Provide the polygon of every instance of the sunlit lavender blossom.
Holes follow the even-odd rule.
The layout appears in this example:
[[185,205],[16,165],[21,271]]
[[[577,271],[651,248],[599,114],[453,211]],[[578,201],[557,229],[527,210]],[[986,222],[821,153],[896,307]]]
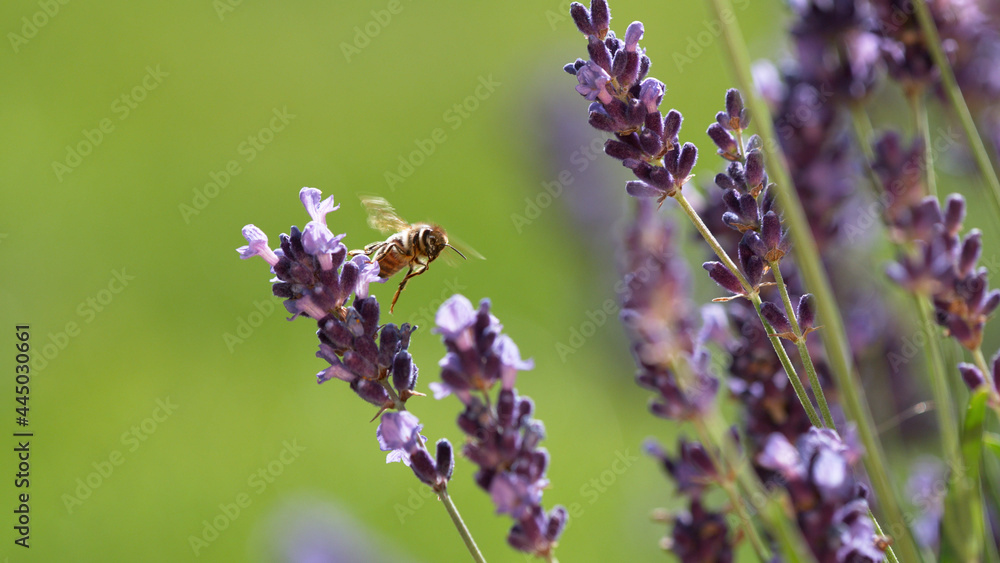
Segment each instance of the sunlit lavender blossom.
[[[559,505],[546,514],[541,505],[543,489],[549,484],[545,474],[549,463],[549,453],[538,445],[545,436],[544,424],[532,417],[535,405],[529,397],[518,396],[515,386],[518,371],[533,369],[533,362],[522,360],[517,346],[509,336],[501,333],[502,325],[490,312],[490,302],[484,298],[477,311],[463,295],[454,295],[441,306],[436,315],[436,332],[440,334],[448,351],[440,363],[442,382],[430,384],[438,399],[453,393],[466,407],[457,419],[458,425],[470,438],[462,450],[463,455],[480,467],[475,476],[476,484],[489,493],[499,513],[507,514],[516,521],[507,538],[508,543],[517,550],[543,557],[550,556],[566,524],[568,512]],[[494,404],[490,397],[490,392],[498,382],[501,386]]]
[[[267,236],[254,225],[246,225],[242,231],[249,244],[237,249],[243,259],[257,255],[269,263],[275,276],[272,288],[274,295],[285,299],[285,308],[295,317],[304,316],[317,320],[318,326],[319,350],[316,355],[331,364],[316,375],[319,383],[334,379],[344,380],[361,398],[383,409],[399,409],[414,392],[418,372],[407,350],[410,334],[415,329],[406,324],[399,327],[393,324],[379,325],[379,303],[367,294],[370,282],[380,281],[378,264],[361,255],[346,262],[347,248],[341,241],[345,235],[334,235],[327,225],[326,215],[337,209],[332,196],[324,199],[318,189],[306,187],[300,191],[300,198],[311,220],[302,231],[292,225],[289,235],[281,234],[281,247],[274,252],[269,248]],[[346,304],[353,293],[354,299],[351,305]]]

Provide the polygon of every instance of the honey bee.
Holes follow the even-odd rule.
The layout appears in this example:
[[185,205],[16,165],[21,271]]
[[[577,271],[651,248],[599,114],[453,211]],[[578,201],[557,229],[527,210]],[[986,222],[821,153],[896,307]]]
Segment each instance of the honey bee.
[[361,196],[362,205],[368,210],[368,225],[384,233],[392,233],[386,240],[370,243],[362,249],[349,251],[349,255],[353,256],[362,254],[370,256],[371,260],[378,263],[380,268],[379,276],[386,280],[408,266],[408,271],[400,283],[393,297],[390,309],[391,314],[401,293],[410,279],[426,272],[430,263],[436,259],[445,248],[450,248],[465,260],[465,255],[450,244],[445,230],[437,225],[426,223],[411,224],[399,217],[393,207],[384,198],[372,196]]

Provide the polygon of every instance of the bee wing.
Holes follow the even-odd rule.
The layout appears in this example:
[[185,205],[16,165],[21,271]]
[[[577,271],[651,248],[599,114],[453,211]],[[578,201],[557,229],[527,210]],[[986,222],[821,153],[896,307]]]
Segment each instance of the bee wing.
[[[484,256],[464,241],[449,234],[448,239],[451,246],[467,258],[473,258],[485,260]],[[441,256],[448,265],[452,266],[456,266],[459,262],[461,258],[456,252],[450,252],[446,249]]]
[[360,198],[362,204],[368,212],[368,226],[387,234],[408,230],[412,226],[397,215],[395,210],[388,201],[381,197],[368,195],[362,195]]

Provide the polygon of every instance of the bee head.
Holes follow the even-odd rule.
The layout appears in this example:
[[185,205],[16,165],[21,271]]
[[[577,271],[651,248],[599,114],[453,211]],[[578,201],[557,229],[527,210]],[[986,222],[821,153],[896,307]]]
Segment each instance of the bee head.
[[446,233],[442,228],[435,226],[424,226],[420,231],[416,239],[422,253],[426,255],[433,260],[448,246],[448,239]]

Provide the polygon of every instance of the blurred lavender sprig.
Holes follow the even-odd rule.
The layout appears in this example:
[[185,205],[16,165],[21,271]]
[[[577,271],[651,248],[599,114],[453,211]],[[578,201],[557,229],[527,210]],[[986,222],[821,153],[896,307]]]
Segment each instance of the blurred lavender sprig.
[[[519,396],[515,387],[518,371],[533,369],[533,361],[521,359],[518,347],[508,335],[501,333],[502,325],[491,313],[489,300],[484,299],[477,310],[463,295],[453,295],[437,311],[435,332],[440,333],[448,352],[440,362],[442,383],[430,384],[437,399],[453,394],[466,406],[456,421],[469,438],[462,450],[463,455],[479,467],[475,475],[476,484],[490,494],[498,514],[506,514],[516,520],[507,537],[508,543],[517,550],[550,560],[568,519],[568,510],[558,505],[546,514],[541,504],[543,491],[549,484],[546,474],[550,454],[538,445],[545,436],[545,428],[541,421],[533,418],[534,404],[529,397]],[[500,387],[495,404],[489,395],[498,382]]]

